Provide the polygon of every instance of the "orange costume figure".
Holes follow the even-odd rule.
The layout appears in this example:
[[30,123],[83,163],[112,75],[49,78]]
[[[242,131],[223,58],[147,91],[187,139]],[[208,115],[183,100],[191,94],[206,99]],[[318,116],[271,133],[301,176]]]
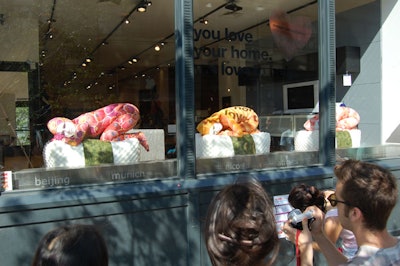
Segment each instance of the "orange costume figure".
[[61,140],[73,146],[79,145],[85,138],[95,138],[100,136],[100,140],[107,141],[120,141],[129,138],[137,138],[142,146],[149,152],[149,146],[143,133],[141,132],[129,134],[124,134],[136,125],[140,118],[140,113],[137,107],[129,103],[114,103],[91,112],[85,113],[71,120],[63,117],[56,117],[50,120],[47,124],[49,130],[54,136],[52,140]]
[[257,114],[250,108],[243,106],[233,106],[221,110],[213,114],[209,117],[200,122],[197,127],[198,132],[204,135],[210,134],[221,135],[227,135],[231,136],[240,137],[246,134],[250,134],[259,132],[258,127],[259,122]]

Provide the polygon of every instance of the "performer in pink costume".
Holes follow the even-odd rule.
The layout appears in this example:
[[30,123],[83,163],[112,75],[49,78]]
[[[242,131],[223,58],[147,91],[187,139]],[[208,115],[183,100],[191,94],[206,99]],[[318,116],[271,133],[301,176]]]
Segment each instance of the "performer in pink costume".
[[143,133],[141,132],[126,134],[125,133],[136,125],[140,118],[140,113],[138,108],[132,104],[128,103],[114,103],[91,112],[85,113],[71,120],[63,117],[56,117],[50,120],[47,124],[49,130],[54,136],[52,140],[61,140],[68,144],[75,146],[80,144],[85,138],[96,138],[100,135],[100,140],[107,141],[119,141],[130,138],[137,138],[142,146],[149,152],[149,146]]

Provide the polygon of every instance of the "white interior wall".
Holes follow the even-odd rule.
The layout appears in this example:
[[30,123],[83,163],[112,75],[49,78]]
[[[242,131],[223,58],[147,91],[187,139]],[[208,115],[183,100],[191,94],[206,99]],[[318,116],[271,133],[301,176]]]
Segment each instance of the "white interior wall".
[[357,111],[360,115],[361,119],[359,127],[362,133],[361,140],[361,146],[373,146],[381,144],[382,128],[382,97],[381,82],[382,78],[381,71],[381,40],[380,21],[376,14],[379,3],[377,2],[370,5],[362,6],[355,10],[351,10],[347,13],[339,14],[336,27],[337,35],[337,47],[346,45],[360,47],[360,73],[353,79],[353,83],[351,87],[346,87],[343,98],[338,100],[343,102]]

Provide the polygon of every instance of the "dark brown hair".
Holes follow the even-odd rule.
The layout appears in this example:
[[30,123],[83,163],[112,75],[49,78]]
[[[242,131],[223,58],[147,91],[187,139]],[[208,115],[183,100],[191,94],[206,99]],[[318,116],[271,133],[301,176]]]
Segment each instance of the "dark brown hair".
[[235,184],[227,186],[214,197],[209,207],[205,225],[205,238],[207,250],[213,266],[228,265],[253,266],[262,264],[265,265],[265,260],[268,256],[270,264],[274,261],[279,249],[279,243],[273,210],[273,204],[265,191],[259,182],[254,180],[249,182]]
[[41,239],[37,248],[32,264],[32,266],[104,266],[108,266],[108,254],[106,244],[102,236],[96,228],[92,225],[83,225],[76,224],[72,225],[68,225],[57,228],[50,231]]
[[334,167],[334,172],[339,182],[343,183],[343,187],[340,195],[350,206],[357,207],[362,211],[364,218],[366,227],[373,230],[382,230],[386,228],[387,222],[392,210],[396,204],[398,192],[396,179],[390,171],[378,165],[366,162],[350,159]]
[[289,203],[296,209],[300,209],[303,213],[307,207],[315,205],[324,212],[326,212],[325,205],[325,199],[324,192],[317,189],[316,187],[304,184],[300,184],[291,189],[288,198]]

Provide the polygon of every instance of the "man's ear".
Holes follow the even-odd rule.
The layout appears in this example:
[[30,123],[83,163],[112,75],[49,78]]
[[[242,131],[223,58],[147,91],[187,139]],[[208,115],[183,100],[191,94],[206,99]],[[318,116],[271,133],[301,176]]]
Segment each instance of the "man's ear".
[[353,221],[363,221],[364,218],[363,215],[362,211],[357,207],[352,207],[349,212],[349,216],[352,222]]

